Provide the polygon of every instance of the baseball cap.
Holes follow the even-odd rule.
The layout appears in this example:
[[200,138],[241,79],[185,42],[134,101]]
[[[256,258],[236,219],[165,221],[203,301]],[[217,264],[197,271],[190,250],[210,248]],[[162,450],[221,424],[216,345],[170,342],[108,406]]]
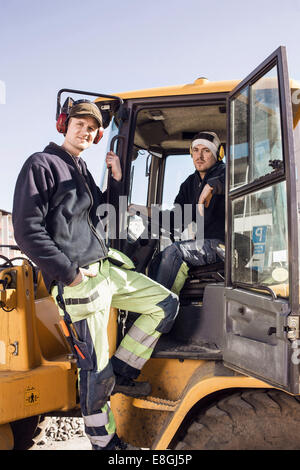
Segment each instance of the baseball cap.
[[99,127],[102,127],[103,122],[101,113],[97,105],[91,102],[86,101],[84,102],[77,103],[75,102],[72,107],[69,114],[69,118],[73,117],[84,116],[90,116],[96,119],[96,120],[99,125]]

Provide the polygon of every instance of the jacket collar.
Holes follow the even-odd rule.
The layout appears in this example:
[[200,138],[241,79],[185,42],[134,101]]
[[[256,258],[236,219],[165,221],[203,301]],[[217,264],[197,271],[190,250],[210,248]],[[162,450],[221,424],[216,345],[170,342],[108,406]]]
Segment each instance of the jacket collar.
[[[73,157],[61,146],[60,146],[53,142],[51,142],[45,147],[44,152],[46,153],[58,156],[64,161],[68,164],[70,164],[76,168],[78,169],[74,159],[78,157]],[[86,164],[82,158],[78,158],[83,167],[86,169]]]
[[200,181],[203,181],[204,179],[206,180],[210,174],[211,174],[217,169],[221,167],[223,167],[226,165],[221,161],[217,161],[206,173],[204,178],[202,179],[198,170],[195,170],[195,173]]

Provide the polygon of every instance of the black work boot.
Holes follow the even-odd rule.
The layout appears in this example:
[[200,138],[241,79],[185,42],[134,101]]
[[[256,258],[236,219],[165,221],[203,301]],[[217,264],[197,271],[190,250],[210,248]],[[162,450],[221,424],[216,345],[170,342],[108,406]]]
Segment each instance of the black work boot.
[[135,447],[130,444],[126,443],[123,441],[115,434],[114,436],[106,447],[100,447],[96,445],[92,445],[92,450],[139,450],[139,448]]
[[116,382],[113,390],[111,394],[112,395],[119,393],[136,398],[146,396],[150,394],[152,389],[150,383],[146,382],[139,382],[129,378],[116,374]]

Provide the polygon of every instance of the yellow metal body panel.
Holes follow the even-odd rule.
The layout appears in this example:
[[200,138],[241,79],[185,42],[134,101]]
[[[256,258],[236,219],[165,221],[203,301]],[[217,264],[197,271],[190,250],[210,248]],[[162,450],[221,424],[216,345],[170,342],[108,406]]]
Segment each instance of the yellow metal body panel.
[[[123,99],[150,98],[152,97],[175,96],[195,94],[213,93],[224,92],[228,92],[235,88],[239,82],[239,80],[231,80],[227,81],[211,82],[206,79],[199,78],[194,83],[177,85],[173,86],[136,90],[119,93],[115,93],[113,94],[120,97]],[[101,101],[104,100],[100,98],[94,101]]]
[[[5,304],[5,310],[0,310],[1,319],[0,326],[0,424],[56,410],[71,410],[77,406],[77,387],[78,373],[76,362],[70,355],[71,351],[59,323],[61,318],[53,299],[49,295],[39,274],[35,293],[31,266],[26,261],[23,266],[6,269],[0,272],[0,279],[10,278],[14,277],[17,288],[7,289],[1,293],[1,299]],[[117,331],[117,310],[112,308],[108,326],[110,357],[116,349]]]
[[3,424],[5,425],[0,425],[0,450],[12,450],[14,446],[14,440],[12,430],[10,425],[8,424]]
[[157,409],[151,401],[130,398],[119,394],[115,395],[111,398],[112,409],[116,418],[118,433],[125,440],[137,446],[160,450],[167,449],[186,415],[196,403],[204,397],[217,391],[232,388],[269,388],[270,386],[259,380],[249,377],[233,373],[233,375],[220,375],[214,361],[165,359],[158,359],[152,358],[144,367],[141,380],[149,380],[153,386],[152,395],[158,399],[169,400],[175,404],[168,410],[163,402],[161,410]]
[[77,371],[75,367],[66,368],[66,361],[62,359],[61,363],[57,362],[52,365],[48,363],[34,368],[29,371],[0,371],[0,424],[5,423],[55,410],[67,410],[76,407],[76,381]]
[[[293,128],[295,129],[300,120],[300,102],[297,106],[296,104],[295,107],[296,110],[294,114],[293,121]],[[299,87],[300,89],[300,86]]]
[[166,449],[178,430],[183,420],[194,405],[197,403],[203,398],[215,392],[222,390],[238,388],[270,388],[270,386],[263,382],[254,378],[240,375],[236,376],[216,376],[212,369],[213,363],[206,363],[205,366],[202,366],[203,370],[199,369],[191,379],[191,381],[184,392],[177,409],[169,416],[160,432],[153,444],[152,448],[160,450]]
[[[181,96],[197,94],[220,93],[224,93],[232,91],[240,82],[240,80],[232,80],[211,82],[204,78],[198,78],[193,83],[170,86],[145,89],[129,91],[113,94],[125,100],[129,99],[162,97],[175,96]],[[290,89],[300,89],[300,82],[290,79]],[[96,102],[107,101],[107,99],[99,97],[94,101]]]
[[0,279],[9,279],[16,288],[11,288],[1,292],[1,297],[5,310],[1,309],[0,336],[0,425],[19,419],[59,409],[67,410],[76,407],[76,392],[77,370],[76,363],[69,357],[70,351],[68,346],[59,326],[59,316],[56,306],[50,297],[35,299],[32,269],[27,261],[21,266],[1,270]]

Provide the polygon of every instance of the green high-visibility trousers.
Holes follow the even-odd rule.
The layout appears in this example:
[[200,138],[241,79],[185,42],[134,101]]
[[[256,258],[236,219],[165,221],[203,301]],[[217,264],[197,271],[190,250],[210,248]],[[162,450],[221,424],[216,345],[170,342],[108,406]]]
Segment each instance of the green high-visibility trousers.
[[[76,332],[76,344],[86,358],[81,365],[79,356],[80,380],[80,402],[86,428],[86,433],[90,439],[92,444],[102,448],[106,447],[116,431],[115,424],[108,402],[110,394],[114,386],[114,372],[135,379],[144,365],[151,355],[160,335],[170,330],[178,313],[178,296],[151,279],[133,270],[134,266],[129,258],[115,250],[110,250],[107,259],[99,261],[89,267],[96,277],[85,277],[81,283],[73,287],[64,286],[64,298],[66,309],[71,319]],[[109,361],[109,346],[107,334],[107,326],[109,317],[110,307],[135,312],[141,314],[137,319],[123,339],[113,357]],[[51,293],[55,301],[58,291],[56,285]],[[61,315],[65,315],[63,310],[58,307]]]

